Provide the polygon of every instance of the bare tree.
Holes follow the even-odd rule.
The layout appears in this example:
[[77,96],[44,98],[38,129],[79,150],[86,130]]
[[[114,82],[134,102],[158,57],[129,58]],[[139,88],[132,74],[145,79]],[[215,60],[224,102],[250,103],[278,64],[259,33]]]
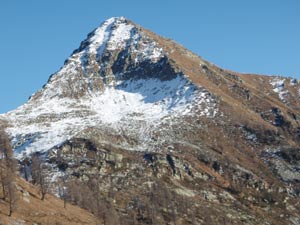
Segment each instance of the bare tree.
[[13,212],[13,211],[15,208],[17,199],[16,188],[15,184],[11,179],[7,184],[7,191],[8,197],[9,209],[8,216],[11,216]]
[[32,180],[34,184],[38,185],[40,190],[41,196],[41,200],[44,200],[46,194],[48,190],[48,183],[47,183],[45,170],[46,170],[45,166],[39,154],[33,154],[31,158],[31,166]]
[[64,208],[66,208],[66,204],[68,199],[68,197],[67,182],[66,184],[67,180],[67,176],[65,175],[63,176],[59,179],[58,189],[59,187],[59,195],[62,200],[63,198],[64,204]]
[[6,200],[6,181],[8,176],[7,171],[8,162],[7,162],[9,154],[8,151],[11,150],[11,149],[8,137],[2,127],[1,126],[0,133],[0,161],[0,175],[2,194],[2,199],[5,200]]
[[9,206],[9,211],[8,215],[11,216],[16,202],[16,189],[15,185],[16,173],[16,169],[17,165],[15,160],[13,157],[13,153],[9,138],[2,126],[0,129],[0,178],[2,189],[2,196],[3,200],[8,200]]
[[[6,194],[8,198],[9,207],[9,211],[8,215],[11,216],[17,200],[16,189],[15,181],[16,177],[16,163],[11,153],[9,153],[8,156],[10,158],[8,158],[6,163],[7,169],[5,181],[6,191],[7,192]],[[10,151],[12,152],[11,148]]]
[[119,217],[111,201],[106,199],[107,200],[103,200],[101,206],[101,211],[103,223],[105,225],[109,225],[111,224],[118,225],[120,224]]
[[21,176],[23,176],[26,181],[29,181],[30,173],[30,159],[24,155],[24,159],[20,162],[19,163],[19,170],[21,174]]
[[[117,212],[114,207],[114,205],[111,198],[104,196],[101,192],[101,177],[97,174],[89,174],[89,180],[85,181],[77,179],[71,180],[66,183],[67,191],[69,196],[69,200],[83,208],[87,209],[95,215],[99,220],[100,224],[108,225],[112,224],[116,225],[120,224],[119,216]],[[113,196],[113,193],[110,194]]]
[[3,156],[2,157],[2,153],[1,155],[0,158],[1,156],[0,171],[0,180],[1,184],[2,198],[4,200],[6,200],[6,190],[5,185],[6,173],[6,169]]

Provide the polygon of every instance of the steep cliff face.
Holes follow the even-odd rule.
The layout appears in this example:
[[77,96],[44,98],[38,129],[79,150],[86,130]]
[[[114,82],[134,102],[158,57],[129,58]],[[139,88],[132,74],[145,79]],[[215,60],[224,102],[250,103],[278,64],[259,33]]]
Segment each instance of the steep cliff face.
[[[109,19],[91,33],[71,55],[60,70],[51,76],[47,84],[24,105],[1,116],[9,125],[7,130],[11,135],[16,157],[25,168],[30,167],[30,155],[36,152],[43,157],[52,183],[52,190],[56,192],[56,183],[66,178],[67,182],[95,186],[94,181],[104,197],[111,200],[121,218],[133,218],[141,224],[173,222],[177,224],[299,224],[299,207],[296,203],[299,199],[299,183],[300,105],[299,99],[300,87],[297,79],[246,74],[224,70],[206,61],[173,41],[161,37],[122,17]],[[163,197],[164,203],[157,203]],[[70,198],[77,203],[76,198]]]

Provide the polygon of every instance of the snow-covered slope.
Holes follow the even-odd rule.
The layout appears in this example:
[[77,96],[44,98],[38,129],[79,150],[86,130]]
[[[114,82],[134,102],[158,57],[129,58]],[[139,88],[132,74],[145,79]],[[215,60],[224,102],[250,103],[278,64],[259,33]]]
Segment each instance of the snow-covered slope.
[[125,133],[135,133],[138,137],[138,145],[135,150],[143,150],[151,139],[150,134],[171,118],[173,122],[183,117],[191,115],[214,117],[218,111],[216,101],[212,95],[202,87],[194,85],[184,74],[172,68],[166,54],[157,43],[144,34],[142,30],[137,27],[132,23],[121,17],[108,19],[98,28],[90,34],[86,40],[82,42],[80,48],[70,56],[63,67],[51,77],[43,89],[32,96],[28,103],[9,113],[2,115],[12,125],[6,130],[12,135],[14,148],[18,159],[33,152],[44,152],[75,136],[87,128],[92,127],[110,129],[119,134]]
[[178,117],[194,113],[204,116],[213,117],[217,113],[215,101],[210,97],[209,93],[188,83],[183,77],[178,77],[172,80],[163,82],[156,79],[152,79],[131,81],[127,81],[115,87],[106,87],[103,93],[79,99],[61,98],[57,97],[50,99],[41,104],[36,105],[31,102],[5,115],[13,126],[8,128],[8,132],[14,137],[14,146],[17,156],[21,157],[24,152],[29,153],[39,151],[46,151],[72,137],[87,127],[104,125],[109,126],[119,131],[128,129],[130,124],[130,129],[137,129],[136,132],[141,132],[144,128],[139,126],[141,121],[147,121],[147,126],[158,126],[162,123],[164,119],[171,116]]

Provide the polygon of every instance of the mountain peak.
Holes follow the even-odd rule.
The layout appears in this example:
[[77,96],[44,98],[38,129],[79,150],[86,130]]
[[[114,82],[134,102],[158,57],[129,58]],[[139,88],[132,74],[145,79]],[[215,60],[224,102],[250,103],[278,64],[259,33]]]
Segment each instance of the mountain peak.
[[155,41],[145,34],[142,29],[135,25],[124,17],[112,17],[104,22],[97,28],[89,34],[85,40],[81,42],[80,47],[73,52],[69,58],[65,61],[64,65],[59,71],[52,75],[42,91],[33,96],[34,100],[42,96],[50,98],[57,96],[64,97],[78,98],[93,92],[103,91],[105,85],[114,85],[118,80],[131,79],[140,77],[147,78],[154,77],[162,79],[166,79],[175,78],[174,72],[162,47]]
[[92,53],[96,53],[101,54],[101,50],[103,51],[107,43],[111,39],[110,47],[111,49],[115,48],[120,47],[125,44],[124,41],[129,39],[130,35],[130,32],[133,27],[133,25],[128,23],[127,19],[123,17],[112,17],[103,22],[100,26],[90,33],[88,35],[87,39],[82,42],[80,48],[76,50],[73,54],[75,53],[75,54],[84,50],[89,50],[91,54]]

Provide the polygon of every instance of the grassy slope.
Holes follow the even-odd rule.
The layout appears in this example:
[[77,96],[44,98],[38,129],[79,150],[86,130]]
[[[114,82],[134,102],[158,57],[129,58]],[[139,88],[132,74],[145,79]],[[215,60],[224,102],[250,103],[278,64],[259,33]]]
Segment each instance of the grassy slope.
[[7,217],[8,207],[8,203],[1,200],[0,203],[0,224],[37,224],[50,225],[54,224],[57,225],[61,224],[65,225],[88,224],[88,225],[99,224],[94,216],[90,213],[76,206],[68,204],[65,210],[64,206],[63,201],[52,195],[46,195],[45,199],[44,201],[40,200],[39,195],[37,188],[18,177],[17,181],[17,185],[18,189],[17,194],[18,200],[17,200],[15,209],[11,217]]

